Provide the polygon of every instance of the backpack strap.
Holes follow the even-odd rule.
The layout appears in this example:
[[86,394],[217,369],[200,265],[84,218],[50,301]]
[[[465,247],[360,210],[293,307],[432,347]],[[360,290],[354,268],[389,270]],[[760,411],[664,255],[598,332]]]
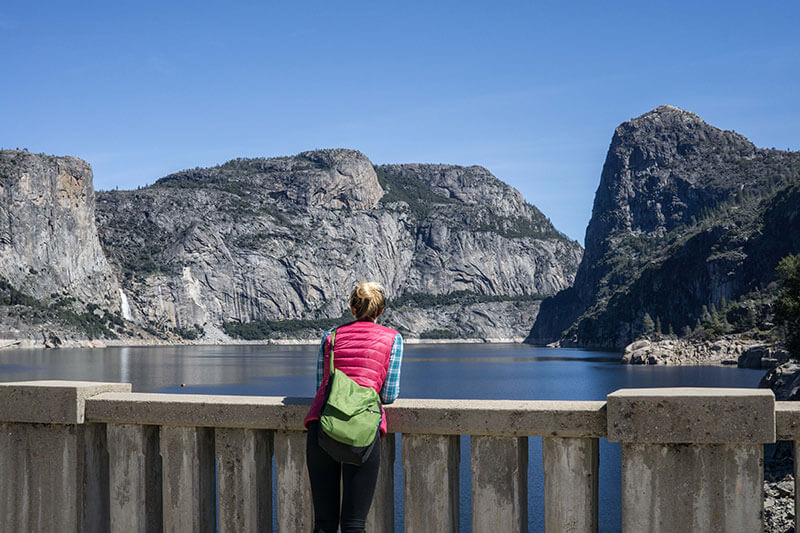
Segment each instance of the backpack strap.
[[331,333],[330,350],[330,360],[329,377],[332,377],[334,370],[334,343],[335,339],[336,329],[334,328]]

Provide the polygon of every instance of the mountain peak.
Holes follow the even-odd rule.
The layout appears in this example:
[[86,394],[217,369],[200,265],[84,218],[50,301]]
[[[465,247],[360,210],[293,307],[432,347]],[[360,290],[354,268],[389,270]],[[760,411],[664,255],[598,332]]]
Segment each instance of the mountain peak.
[[690,111],[685,110],[679,107],[672,105],[666,104],[660,106],[653,110],[643,115],[655,114],[676,113],[688,115],[694,117],[699,118],[698,115]]
[[622,124],[637,127],[641,127],[647,124],[662,124],[668,127],[674,127],[677,125],[683,125],[694,124],[707,126],[707,124],[701,119],[699,115],[672,105],[662,105]]
[[296,157],[307,159],[334,168],[338,166],[352,164],[360,164],[373,165],[365,154],[357,150],[344,148],[329,148],[327,149],[317,149],[299,153]]
[[651,154],[659,153],[662,160],[708,150],[715,151],[720,149],[729,150],[739,153],[752,153],[756,148],[747,138],[733,131],[723,130],[706,123],[698,114],[670,105],[662,105],[644,114],[622,123],[616,128],[611,148],[623,146],[633,150],[638,149]]

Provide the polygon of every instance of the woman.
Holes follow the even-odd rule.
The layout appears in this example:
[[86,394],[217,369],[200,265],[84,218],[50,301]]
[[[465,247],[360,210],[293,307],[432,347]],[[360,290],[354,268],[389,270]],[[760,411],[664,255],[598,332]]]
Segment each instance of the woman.
[[[380,444],[376,443],[366,461],[360,466],[339,462],[330,457],[318,444],[319,418],[325,399],[326,388],[329,376],[330,346],[332,329],[326,333],[320,346],[317,364],[317,392],[304,424],[308,430],[307,443],[307,462],[315,514],[314,532],[336,532],[340,523],[342,533],[363,532],[375,489],[380,463]],[[402,355],[402,337],[396,330],[376,324],[385,307],[384,290],[379,283],[362,282],[351,293],[349,303],[355,321],[336,328],[334,344],[334,366],[363,387],[370,387],[379,392],[382,403],[391,403],[398,397],[400,370]],[[386,414],[382,412],[379,430],[381,438],[386,432]],[[340,508],[340,481],[342,491]]]

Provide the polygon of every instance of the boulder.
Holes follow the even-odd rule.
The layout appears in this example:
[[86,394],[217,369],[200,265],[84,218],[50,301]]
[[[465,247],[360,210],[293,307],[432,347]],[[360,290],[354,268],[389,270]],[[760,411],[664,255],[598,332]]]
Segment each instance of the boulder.
[[742,352],[738,359],[738,365],[740,368],[761,369],[770,369],[789,361],[789,354],[786,350],[770,345],[761,344],[751,346]]
[[796,361],[788,361],[768,371],[759,384],[759,388],[770,388],[775,394],[776,400],[780,401],[800,399],[800,362]]

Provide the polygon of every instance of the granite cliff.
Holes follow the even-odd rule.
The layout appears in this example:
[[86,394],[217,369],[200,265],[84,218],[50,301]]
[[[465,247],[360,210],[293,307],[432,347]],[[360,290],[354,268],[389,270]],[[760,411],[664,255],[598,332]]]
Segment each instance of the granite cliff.
[[0,276],[19,289],[35,297],[45,298],[54,293],[71,295],[83,301],[118,308],[119,302],[116,280],[108,264],[98,239],[95,223],[95,195],[92,183],[92,173],[88,163],[73,157],[57,157],[33,154],[16,150],[0,151]]
[[[95,222],[95,195],[92,183],[92,173],[88,163],[73,157],[54,157],[17,150],[0,150],[0,339],[32,338],[44,342],[49,340],[51,331],[71,330],[76,334],[85,334],[83,326],[90,328],[99,327],[105,313],[118,311],[120,304],[117,280],[108,263],[99,242]],[[105,310],[94,313],[95,308]]]
[[524,338],[537,312],[540,299],[571,285],[583,249],[560,234],[542,213],[484,168],[418,164],[374,166],[361,152],[339,149],[307,152],[289,157],[233,160],[216,167],[178,172],[139,190],[98,192],[97,221],[101,242],[125,293],[127,317],[157,331],[176,331],[191,337],[202,333],[207,338],[222,338],[223,332],[246,338],[307,336],[346,313],[344,298],[354,283],[363,278],[374,279],[385,285],[392,305],[385,322],[412,335],[425,337]]
[[647,331],[650,317],[667,333],[668,328],[678,332],[714,324],[713,334],[723,334],[730,325],[756,329],[769,321],[770,294],[774,287],[774,269],[781,256],[800,251],[800,189],[800,153],[757,148],[742,135],[708,125],[695,114],[665,105],[616,128],[603,168],[586,234],[586,248],[573,286],[544,301],[527,342],[621,349]]

